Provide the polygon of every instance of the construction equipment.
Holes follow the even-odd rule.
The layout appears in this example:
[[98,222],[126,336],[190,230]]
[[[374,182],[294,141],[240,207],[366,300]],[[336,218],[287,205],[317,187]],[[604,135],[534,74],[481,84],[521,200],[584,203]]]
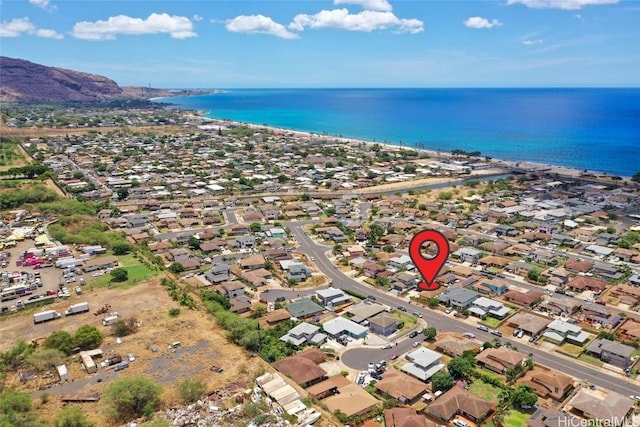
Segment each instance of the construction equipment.
[[94,313],[95,317],[96,316],[110,312],[111,308],[111,306],[110,304],[106,304],[104,305],[96,311]]

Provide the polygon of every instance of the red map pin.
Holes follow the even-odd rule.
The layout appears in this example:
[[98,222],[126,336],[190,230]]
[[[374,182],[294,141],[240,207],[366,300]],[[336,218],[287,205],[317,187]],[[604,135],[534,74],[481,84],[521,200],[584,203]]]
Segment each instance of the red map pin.
[[[438,231],[434,230],[424,230],[414,235],[409,246],[409,253],[410,257],[424,278],[423,282],[419,283],[418,288],[424,290],[435,290],[441,286],[435,282],[435,279],[448,258],[450,251],[448,241],[444,235]],[[422,253],[422,245],[427,242],[433,242],[437,248],[437,254],[432,258],[425,258]]]

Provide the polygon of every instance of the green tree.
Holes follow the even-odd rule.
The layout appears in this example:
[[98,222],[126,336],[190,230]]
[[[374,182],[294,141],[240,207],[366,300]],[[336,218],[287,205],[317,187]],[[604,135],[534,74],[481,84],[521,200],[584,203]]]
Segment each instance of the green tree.
[[0,427],[39,427],[44,425],[36,421],[36,414],[33,408],[33,402],[29,394],[12,389],[8,389],[0,394]]
[[473,366],[470,360],[466,358],[460,357],[455,357],[449,362],[448,367],[449,372],[454,378],[458,379],[465,378],[469,378],[473,372]]
[[429,308],[436,308],[439,304],[440,301],[436,297],[432,297],[427,300],[427,304]]
[[124,268],[116,268],[110,271],[111,280],[115,282],[124,282],[128,280],[128,271]]
[[379,239],[384,235],[384,229],[381,225],[374,223],[370,225],[369,229],[368,238],[371,244],[376,244]]
[[90,421],[88,417],[80,407],[76,406],[65,406],[56,416],[53,421],[54,427],[91,427],[95,424]]
[[61,330],[52,332],[45,340],[44,343],[44,347],[50,349],[55,349],[60,351],[66,355],[70,355],[73,348],[73,337],[67,331]]
[[454,379],[448,372],[444,371],[440,371],[436,373],[431,377],[433,391],[445,391],[451,388],[454,384]]
[[200,246],[200,239],[199,239],[195,236],[190,236],[188,240],[188,246],[193,249],[198,249]]
[[105,402],[107,415],[117,421],[124,421],[143,416],[149,416],[154,412],[159,409],[161,402],[162,387],[147,377],[138,376],[119,380],[112,383],[107,387],[103,394]]
[[184,404],[185,403],[191,403],[195,402],[203,395],[205,391],[205,387],[202,381],[194,379],[186,378],[178,384],[178,392]]
[[423,334],[427,340],[432,340],[436,338],[437,332],[436,328],[434,327],[428,327],[423,330]]
[[82,350],[87,350],[97,348],[101,343],[103,339],[103,335],[101,331],[96,328],[96,327],[88,325],[82,325],[76,332],[73,337],[73,340],[75,347],[79,347]]
[[520,384],[514,391],[511,397],[511,401],[514,406],[527,409],[533,407],[536,403],[538,398],[536,394],[533,389],[529,386],[524,384]]
[[169,267],[169,271],[170,271],[177,274],[178,273],[180,273],[184,271],[184,268],[182,264],[178,262],[172,262]]
[[260,232],[262,229],[261,224],[257,223],[258,222],[254,222],[249,225],[249,230],[254,233]]
[[540,283],[544,283],[546,282],[546,278],[541,274],[541,270],[538,268],[534,268],[530,270],[529,270],[527,274],[527,278],[531,281]]
[[117,194],[119,200],[123,200],[127,198],[129,195],[129,191],[125,188],[121,188],[116,191],[116,195]]
[[118,243],[114,244],[112,248],[114,255],[123,255],[127,254],[132,251],[133,247],[131,244],[122,242],[123,243]]

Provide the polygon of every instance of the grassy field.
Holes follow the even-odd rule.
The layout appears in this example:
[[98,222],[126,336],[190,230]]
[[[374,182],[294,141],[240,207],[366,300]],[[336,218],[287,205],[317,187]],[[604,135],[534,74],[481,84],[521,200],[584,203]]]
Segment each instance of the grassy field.
[[483,324],[484,323],[488,326],[493,328],[497,327],[501,320],[502,319],[499,319],[488,316],[487,318],[483,320]]
[[475,369],[477,372],[492,378],[494,378],[502,382],[503,384],[505,381],[505,377],[487,369],[480,367],[476,366]]
[[578,359],[593,365],[596,366],[601,367],[603,366],[603,362],[602,362],[598,359],[592,356],[585,354],[583,354],[578,357]]
[[521,412],[515,409],[511,409],[507,415],[504,420],[504,427],[523,427],[526,425],[527,421],[531,414]]
[[582,347],[573,344],[567,343],[564,344],[560,346],[560,347],[562,351],[568,354],[573,355],[577,357],[578,356],[582,353],[583,349]]
[[486,383],[480,380],[474,380],[469,389],[470,392],[475,395],[494,402],[498,402],[498,394],[500,393],[501,389]]
[[87,285],[94,287],[116,287],[127,288],[149,279],[157,275],[159,271],[156,271],[144,264],[133,255],[129,254],[130,255],[117,256],[121,267],[126,269],[128,273],[128,280],[125,282],[112,282],[110,274],[108,273],[98,277],[87,277]]

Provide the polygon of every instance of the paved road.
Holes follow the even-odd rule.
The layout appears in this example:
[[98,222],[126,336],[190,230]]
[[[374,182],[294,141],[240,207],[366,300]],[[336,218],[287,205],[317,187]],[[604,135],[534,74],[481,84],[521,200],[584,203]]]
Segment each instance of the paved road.
[[[315,243],[303,230],[304,222],[287,222],[286,225],[300,243],[299,251],[315,258],[315,262],[323,273],[333,282],[333,286],[341,289],[354,291],[361,294],[375,296],[377,301],[392,307],[405,306],[409,313],[416,311],[422,314],[428,325],[434,327],[438,330],[464,333],[472,331],[480,341],[492,341],[496,336],[477,330],[474,326],[463,322],[449,315],[409,303],[407,299],[400,298],[365,285],[348,277],[337,270],[324,254],[332,248]],[[534,361],[579,379],[625,395],[637,394],[640,389],[640,383],[629,379],[611,375],[606,371],[586,366],[537,346],[531,345],[521,339],[512,339],[508,337],[502,337],[502,343],[510,342],[526,355],[532,354]],[[341,358],[344,363],[355,369],[365,369],[368,362],[383,359],[386,354],[379,349],[359,349],[346,351]],[[403,341],[402,348],[412,345],[413,339]],[[389,351],[395,354],[395,350]],[[401,349],[399,344],[398,353]]]

